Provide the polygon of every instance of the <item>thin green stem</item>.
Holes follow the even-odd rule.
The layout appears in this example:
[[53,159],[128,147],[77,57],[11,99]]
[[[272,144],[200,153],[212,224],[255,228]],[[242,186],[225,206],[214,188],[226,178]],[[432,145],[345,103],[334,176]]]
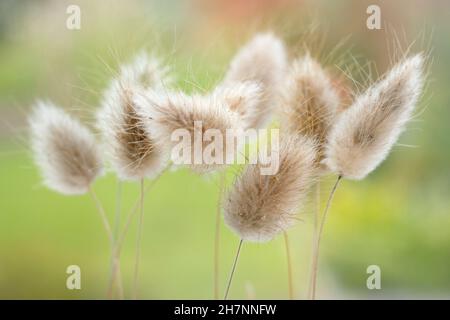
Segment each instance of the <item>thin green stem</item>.
[[224,300],[226,300],[228,296],[231,285],[235,271],[240,254],[241,248],[243,243],[243,239],[241,239],[239,243],[239,244],[235,258],[233,264],[232,268],[227,285],[224,297]]
[[[110,243],[112,256],[113,255],[115,246],[114,245],[114,239],[110,224],[106,214],[104,208],[96,194],[94,190],[90,187],[89,188],[89,193],[94,202],[98,212],[102,221],[102,223],[106,232]],[[108,287],[107,297],[110,298],[109,288]]]
[[313,280],[314,258],[316,250],[316,243],[318,235],[318,225],[319,217],[321,209],[320,190],[320,181],[317,181],[315,185],[315,189],[316,203],[314,211],[313,222],[313,231],[311,245],[312,246],[311,251],[311,261],[309,281],[309,285],[307,297],[309,299],[311,299]]
[[98,212],[102,221],[102,223],[106,232],[111,246],[113,246],[113,235],[112,233],[110,224],[107,217],[104,209],[94,190],[90,187],[89,188],[89,193],[95,204]]
[[288,283],[288,287],[289,299],[292,300],[294,299],[293,279],[292,270],[292,263],[288,235],[286,231],[283,232],[284,236],[284,239],[286,252],[287,262],[287,267]]
[[110,276],[108,292],[108,297],[111,299],[113,295],[114,284],[115,282],[118,290],[119,299],[123,299],[123,290],[122,281],[120,273],[120,269],[117,273],[116,274],[115,269],[119,267],[120,268],[120,256],[117,255],[116,252],[119,239],[120,229],[120,217],[121,213],[122,193],[122,187],[123,183],[120,179],[117,181],[116,202],[116,209],[114,223],[114,230],[113,234],[114,238],[114,245],[113,249],[111,253],[110,270]]
[[[117,243],[115,252],[116,258],[116,262],[113,267],[113,278],[121,270],[118,270],[119,266],[117,262],[120,256],[124,241],[127,234],[132,221],[140,205],[141,200],[141,196],[139,196],[129,213],[128,213],[125,225]],[[170,167],[170,165],[164,170],[154,179],[151,182],[145,189],[144,194],[148,193],[156,183],[165,171],[166,172]]]
[[319,255],[320,247],[320,243],[325,223],[329,210],[331,203],[339,183],[342,177],[343,176],[339,175],[334,185],[328,198],[324,212],[322,216],[316,240],[315,241],[312,269],[311,277],[312,277],[311,284],[312,282],[311,289],[311,299],[313,300],[315,299],[318,268]]
[[[119,249],[123,246],[123,243],[132,221],[140,205],[140,196],[135,202],[127,217],[125,225],[121,235],[119,239],[118,245]],[[168,166],[168,167],[155,177],[145,189],[144,194],[148,193],[160,178],[166,171],[170,169],[171,165]]]
[[141,178],[140,187],[140,212],[138,224],[137,238],[136,247],[136,251],[134,271],[133,292],[133,298],[137,300],[138,284],[139,263],[140,261],[140,253],[142,233],[143,224],[144,210],[144,180],[145,179]]
[[226,176],[226,172],[222,172],[220,177],[219,194],[217,206],[216,211],[215,232],[214,249],[214,299],[219,299],[219,277],[220,255],[220,237],[221,215],[221,201],[222,201],[225,182]]

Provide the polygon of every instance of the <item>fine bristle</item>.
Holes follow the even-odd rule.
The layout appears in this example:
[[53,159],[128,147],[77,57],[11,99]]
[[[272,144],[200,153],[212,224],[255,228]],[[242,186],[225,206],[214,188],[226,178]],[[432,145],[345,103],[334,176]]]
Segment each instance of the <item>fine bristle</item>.
[[77,120],[73,118],[52,104],[44,102],[38,102],[28,120],[31,131],[31,141],[34,158],[41,172],[45,185],[51,189],[64,194],[82,194],[87,192],[91,184],[94,180],[102,171],[102,163],[97,143],[93,134]]
[[223,204],[225,223],[245,241],[260,242],[268,241],[281,232],[293,225],[301,203],[304,199],[315,176],[314,162],[316,157],[316,147],[314,141],[308,138],[299,136],[286,136],[281,140],[279,152],[279,171],[274,175],[260,175],[260,164],[248,165],[237,179]]
[[[180,143],[179,141],[174,141],[172,135],[179,129],[186,131],[190,141],[189,146],[192,153],[190,157],[191,161],[188,165],[197,173],[205,173],[222,167],[225,163],[224,159],[231,153],[235,153],[235,148],[227,148],[226,142],[227,130],[234,130],[238,131],[243,128],[242,121],[236,112],[232,112],[228,107],[224,99],[219,99],[215,96],[206,96],[196,95],[188,96],[180,92],[172,93],[165,93],[149,90],[136,96],[135,102],[139,106],[140,114],[145,120],[148,134],[154,137],[160,147],[165,148],[168,152],[172,152],[174,147]],[[223,152],[223,157],[221,163],[211,164],[204,162],[204,159],[200,159],[200,163],[195,163],[196,144],[201,144],[201,150],[206,150],[207,146],[211,143],[204,134],[208,130],[213,130],[221,134],[221,141],[214,141]]]
[[331,125],[335,121],[340,103],[340,99],[331,79],[319,63],[310,57],[310,54],[304,57],[294,61],[287,77],[286,86],[283,90],[283,97],[281,122],[284,129],[293,134],[300,134],[317,140],[319,144],[319,148],[318,161],[322,160],[323,154],[323,147]]
[[224,85],[249,81],[255,82],[261,87],[263,94],[262,98],[255,109],[248,127],[253,128],[261,128],[265,126],[270,118],[271,114],[280,98],[280,86],[285,74],[287,66],[287,54],[283,42],[270,32],[257,35],[238,52],[233,59],[223,82]]
[[103,97],[102,106],[97,115],[98,123],[104,142],[110,163],[121,179],[136,180],[145,177],[154,177],[166,166],[165,157],[152,138],[145,132],[144,125],[137,112],[134,102],[134,96],[138,90],[149,87],[163,91],[167,82],[167,71],[156,58],[151,58],[141,52],[132,63],[121,67],[121,72],[118,78],[113,80]]
[[122,82],[138,85],[144,88],[151,88],[155,90],[163,90],[172,84],[173,80],[170,73],[170,68],[162,63],[157,57],[148,55],[145,51],[140,51],[129,64],[122,65],[120,69],[120,78]]
[[410,118],[421,93],[423,82],[423,66],[424,60],[422,55],[418,54],[399,63],[379,81],[373,85],[363,94],[357,98],[353,105],[343,112],[330,133],[327,146],[325,163],[330,169],[346,178],[358,180],[362,179],[375,169],[386,157]]

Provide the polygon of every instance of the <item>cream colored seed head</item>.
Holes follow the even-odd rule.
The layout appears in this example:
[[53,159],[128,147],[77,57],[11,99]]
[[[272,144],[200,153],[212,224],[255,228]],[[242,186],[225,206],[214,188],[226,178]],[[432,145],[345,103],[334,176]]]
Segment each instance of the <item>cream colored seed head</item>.
[[308,54],[304,57],[294,61],[288,74],[286,86],[283,91],[282,116],[281,115],[282,127],[292,134],[300,134],[317,140],[319,149],[318,161],[321,161],[323,157],[323,149],[327,136],[332,125],[336,119],[340,101],[339,95],[333,85],[331,79],[319,63]]
[[293,225],[300,206],[306,195],[310,186],[314,179],[316,170],[314,164],[316,156],[316,146],[313,140],[299,136],[284,136],[280,144],[279,157],[279,171],[274,175],[260,175],[260,164],[248,165],[244,170],[242,175],[238,177],[223,203],[224,217],[226,224],[245,241],[260,242],[269,241],[281,232]]
[[283,42],[273,34],[271,32],[258,34],[252,39],[236,54],[231,63],[222,85],[226,86],[249,81],[254,82],[260,86],[262,91],[262,96],[259,102],[253,109],[251,116],[246,119],[250,121],[247,126],[251,128],[261,128],[266,125],[272,113],[280,99],[280,92],[281,84],[284,78],[287,66],[287,54]]
[[167,69],[156,58],[148,56],[144,53],[139,53],[131,64],[122,66],[121,71],[118,78],[113,80],[104,95],[101,108],[97,114],[98,124],[102,135],[108,158],[113,168],[121,179],[132,180],[155,176],[166,166],[166,157],[161,149],[157,147],[153,138],[146,133],[142,120],[137,112],[134,102],[134,97],[137,91],[150,87],[163,92],[166,84],[170,82]]
[[264,95],[262,87],[255,82],[247,81],[245,82],[237,82],[217,87],[212,94],[212,99],[224,101],[225,105],[233,112],[237,113],[242,121],[243,125],[243,129],[248,129],[258,121],[260,116],[259,111],[260,105],[263,101]]
[[34,158],[41,172],[45,185],[51,189],[64,194],[83,194],[87,192],[89,187],[102,170],[102,163],[97,143],[93,134],[77,120],[73,118],[51,103],[43,102],[38,102],[28,120],[31,131],[31,141]]
[[[186,164],[197,173],[206,173],[224,166],[227,155],[233,157],[237,150],[226,144],[227,130],[237,132],[242,131],[243,124],[237,113],[230,110],[224,99],[214,96],[206,96],[196,95],[188,96],[180,92],[174,93],[163,93],[150,90],[137,95],[135,101],[139,108],[141,117],[145,120],[147,133],[157,141],[159,146],[166,149],[168,153],[174,152],[174,148],[182,142],[187,142],[181,138],[187,138],[191,153]],[[207,151],[212,142],[223,151],[221,163],[208,163],[203,156]],[[221,137],[207,137],[210,133]]]
[[371,172],[386,158],[411,116],[422,90],[423,82],[423,67],[424,59],[422,55],[418,54],[401,62],[394,67],[379,81],[367,89],[365,93],[358,97],[354,103],[340,115],[329,136],[324,163],[334,172],[346,178],[358,180],[364,178]]

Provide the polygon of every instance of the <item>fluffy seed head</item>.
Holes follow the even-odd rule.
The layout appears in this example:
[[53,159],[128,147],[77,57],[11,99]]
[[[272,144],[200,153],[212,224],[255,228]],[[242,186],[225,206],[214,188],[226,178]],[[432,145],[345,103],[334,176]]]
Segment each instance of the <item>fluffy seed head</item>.
[[223,99],[230,110],[238,114],[242,121],[245,129],[249,128],[260,120],[256,118],[260,117],[259,110],[260,105],[264,98],[263,91],[260,85],[255,82],[247,81],[245,82],[238,82],[227,85],[223,85],[216,88],[212,94],[214,99],[219,100]]
[[134,180],[146,177],[152,177],[158,174],[165,166],[165,156],[156,145],[153,138],[146,133],[142,120],[138,114],[134,102],[134,97],[137,91],[149,87],[162,91],[167,82],[167,70],[161,66],[158,60],[149,57],[141,52],[132,63],[121,67],[121,72],[118,78],[114,79],[104,95],[101,110],[97,113],[98,125],[102,134],[108,157],[113,168],[121,179]]
[[270,240],[278,234],[288,228],[294,223],[296,214],[302,201],[306,195],[315,175],[314,162],[316,155],[316,147],[312,139],[299,136],[284,136],[281,141],[279,150],[280,164],[278,173],[274,175],[260,175],[260,164],[248,165],[244,170],[241,176],[237,178],[223,205],[225,223],[245,241],[262,242]]
[[423,66],[423,56],[419,54],[405,60],[398,64],[382,79],[370,87],[365,93],[358,97],[354,103],[341,114],[330,134],[324,162],[330,169],[346,178],[359,180],[364,178],[380,164],[385,158],[403,130],[406,123],[410,118],[421,92],[423,84],[422,70]]
[[318,161],[322,160],[323,147],[330,128],[332,124],[335,120],[340,102],[339,96],[335,89],[331,79],[318,62],[311,58],[309,54],[304,57],[294,61],[287,77],[287,81],[286,88],[284,89],[282,109],[282,125],[289,133],[304,135],[316,139],[319,143]]
[[[178,135],[182,131],[186,133],[191,154],[191,163],[186,163],[195,171],[199,173],[205,173],[218,168],[222,166],[225,162],[217,163],[206,163],[202,157],[202,151],[205,151],[212,142],[216,146],[223,145],[223,160],[227,154],[235,152],[235,148],[228,148],[226,142],[227,130],[235,130],[239,132],[243,125],[237,113],[230,111],[224,99],[219,99],[216,95],[208,96],[195,95],[189,96],[182,93],[162,93],[149,90],[136,96],[135,103],[139,106],[140,114],[146,122],[146,128],[149,135],[155,138],[159,145],[163,147],[170,153],[176,145],[186,141]],[[211,140],[205,135],[206,131],[219,133],[222,137],[215,139],[210,136]],[[200,163],[195,163],[196,156],[194,153],[200,149]]]
[[120,71],[120,81],[129,84],[139,85],[144,88],[152,88],[155,90],[163,90],[172,83],[172,79],[170,75],[170,69],[154,56],[149,56],[145,51],[141,51],[132,59],[131,63],[121,66]]
[[90,185],[101,172],[102,168],[102,163],[97,144],[93,135],[89,130],[78,121],[67,114],[50,103],[42,102],[38,102],[28,120],[31,131],[31,143],[35,161],[41,172],[45,185],[51,189],[64,194],[82,194],[87,192]]
[[287,60],[287,56],[285,48],[281,40],[271,33],[263,33],[257,35],[239,51],[233,59],[223,82],[225,85],[250,81],[255,82],[262,87],[263,96],[255,109],[250,122],[248,126],[252,128],[261,128],[267,123],[275,106],[279,101],[280,89],[280,85],[286,70]]

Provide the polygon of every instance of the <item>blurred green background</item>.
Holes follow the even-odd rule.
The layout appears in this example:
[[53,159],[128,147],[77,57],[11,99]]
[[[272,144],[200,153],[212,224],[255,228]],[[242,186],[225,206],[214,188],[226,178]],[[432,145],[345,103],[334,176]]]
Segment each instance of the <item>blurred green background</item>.
[[[450,4],[446,1],[298,1],[288,0],[270,1],[206,0],[184,1],[3,1],[0,7],[0,298],[37,298],[54,299],[105,298],[109,261],[109,246],[93,204],[88,196],[65,197],[48,190],[40,184],[39,174],[32,162],[27,142],[26,115],[36,98],[49,98],[91,124],[100,95],[120,63],[126,61],[142,48],[160,55],[172,67],[179,87],[189,92],[210,89],[220,80],[233,53],[257,31],[273,30],[287,42],[292,57],[299,54],[306,43],[331,71],[339,76],[339,66],[350,67],[355,78],[364,82],[364,63],[372,61],[380,75],[389,67],[393,52],[414,42],[413,50],[430,51],[429,81],[416,118],[398,144],[415,147],[397,146],[388,159],[378,170],[362,182],[344,181],[337,192],[325,233],[320,266],[318,298],[450,298],[450,128],[448,124],[450,117]],[[218,189],[218,176],[199,177],[185,169],[165,174],[146,197],[144,230],[139,297],[147,299],[210,299],[213,294],[213,242]],[[286,261],[283,237],[266,244],[244,244],[230,298],[287,299]],[[293,254],[296,298],[305,298],[309,273],[311,228],[314,201],[310,200],[300,214],[301,220],[289,233]],[[220,279],[222,293],[239,239],[222,224]],[[134,220],[121,258],[126,297],[130,298],[136,234]],[[94,185],[112,220],[115,208],[116,178],[110,172]],[[66,267],[72,264],[80,265],[82,273],[82,290],[66,290]],[[66,29],[66,7],[75,3],[81,8],[81,30]],[[366,9],[372,3],[381,7],[382,30],[368,30]],[[381,266],[382,290],[368,290],[366,268],[373,264]],[[138,185],[128,182],[124,187],[123,215],[127,214],[138,195]],[[321,200],[323,205],[333,180],[330,176],[321,183]],[[228,176],[230,183],[234,175],[231,169]]]

